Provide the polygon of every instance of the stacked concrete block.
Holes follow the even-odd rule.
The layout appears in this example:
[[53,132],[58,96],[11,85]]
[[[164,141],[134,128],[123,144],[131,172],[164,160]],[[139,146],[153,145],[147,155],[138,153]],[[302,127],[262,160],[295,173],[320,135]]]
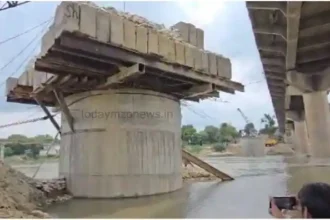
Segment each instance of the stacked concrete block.
[[158,34],[158,41],[159,55],[160,55],[166,59],[166,60],[170,61],[175,62],[175,46],[174,41],[173,41],[165,36],[166,35]]
[[121,17],[115,14],[111,14],[110,17],[110,42],[112,43],[120,46],[124,44],[124,19]]
[[182,40],[188,43],[189,43],[189,26],[188,24],[183,22],[180,22],[172,26],[173,29],[177,29],[179,32]]
[[55,38],[64,30],[73,32],[78,31],[101,42],[108,43],[145,54],[156,55],[162,57],[165,61],[180,64],[207,74],[229,78],[231,77],[231,68],[229,60],[225,58],[219,57],[214,53],[208,52],[204,50],[204,33],[202,29],[197,28],[193,25],[188,23],[180,22],[176,24],[167,30],[164,25],[155,24],[142,17],[124,12],[120,12],[112,8],[105,8],[97,7],[94,3],[78,2],[62,2],[58,7],[56,11],[55,21],[48,33],[44,36],[42,48],[43,53],[48,50],[53,43]]
[[[80,4],[80,11],[81,15],[80,18],[80,22],[79,31],[84,34],[85,34],[90,37],[95,38],[96,38],[96,19],[97,9],[87,4]],[[100,28],[103,29],[103,27]]]
[[202,29],[196,28],[197,35],[196,33],[197,40],[196,43],[197,48],[202,49],[204,49],[204,31]]
[[200,49],[204,49],[204,32],[202,29],[198,28],[196,28],[193,24],[182,22],[180,22],[172,26],[172,28],[178,30],[183,41],[184,41]]
[[186,44],[184,50],[185,48],[185,65],[191,68],[195,67],[194,66],[194,49],[195,49],[192,45]]
[[106,12],[102,11],[98,11],[98,12],[96,15],[96,39],[99,41],[104,42],[106,43],[110,41],[110,14]]
[[148,29],[142,26],[137,26],[136,31],[136,50],[141,53],[147,53],[148,51]]
[[182,65],[185,65],[186,61],[185,63],[185,48],[184,44],[180,43],[182,42],[176,41],[175,42],[175,58],[176,62]]
[[229,79],[232,77],[231,64],[230,60],[227,58],[223,57],[219,55],[217,55],[217,74],[219,77],[223,77]]
[[159,40],[157,32],[151,29],[148,29],[148,54],[157,54],[155,55],[159,54],[159,49],[158,44],[159,46],[158,40]]
[[218,69],[217,68],[217,58],[215,53],[208,53],[208,69],[209,74],[216,76],[217,74]]
[[135,50],[136,48],[136,25],[132,22],[126,19],[124,19],[124,45],[126,48]]

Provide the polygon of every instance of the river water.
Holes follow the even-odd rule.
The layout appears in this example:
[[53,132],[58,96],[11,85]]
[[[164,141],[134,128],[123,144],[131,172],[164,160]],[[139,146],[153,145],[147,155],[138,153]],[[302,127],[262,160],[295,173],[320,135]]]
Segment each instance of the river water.
[[[324,181],[330,183],[330,165],[309,165],[303,164],[300,160],[293,158],[286,158],[282,156],[266,156],[264,157],[206,157],[202,159],[221,170],[233,176],[236,180],[228,182],[207,182],[187,183],[181,190],[171,193],[155,196],[144,197],[131,199],[74,199],[65,203],[55,205],[49,208],[48,212],[55,217],[62,218],[173,218],[269,218],[268,209],[269,196],[276,195],[280,196],[291,193],[296,193],[303,183],[313,181]],[[57,176],[58,170],[58,163],[43,164],[36,178],[53,178]],[[18,169],[30,176],[35,172],[36,167],[26,166],[22,166]]]

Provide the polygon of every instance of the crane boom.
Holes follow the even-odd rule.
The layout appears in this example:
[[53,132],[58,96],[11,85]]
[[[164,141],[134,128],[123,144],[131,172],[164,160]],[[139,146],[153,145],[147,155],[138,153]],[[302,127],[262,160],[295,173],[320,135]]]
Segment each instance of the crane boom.
[[248,119],[241,110],[240,108],[237,108],[238,112],[239,111],[246,123],[247,124],[251,122],[248,120]]
[[[246,124],[250,124],[250,121],[249,120],[241,110],[242,109],[238,108],[237,109],[240,113],[244,120],[245,120]],[[249,134],[246,135],[250,136],[256,136],[257,134],[255,129],[254,128],[250,128],[249,130]]]

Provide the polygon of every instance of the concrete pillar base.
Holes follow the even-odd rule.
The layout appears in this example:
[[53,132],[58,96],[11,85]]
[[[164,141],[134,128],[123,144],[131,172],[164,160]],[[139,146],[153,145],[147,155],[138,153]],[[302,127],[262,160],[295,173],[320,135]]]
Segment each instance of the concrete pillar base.
[[300,120],[302,121],[295,121],[294,123],[295,127],[294,131],[295,139],[295,153],[298,155],[307,155],[309,152],[310,151],[309,146],[307,135],[308,135],[307,132],[306,124],[304,120]]
[[305,110],[305,117],[307,124],[307,128],[309,136],[310,146],[310,153],[312,157],[323,158],[330,157],[330,121],[329,106],[327,98],[327,91],[319,91],[321,92],[304,93],[303,98]]
[[131,197],[164,193],[174,191],[182,187],[182,180],[181,171],[182,167],[181,148],[181,113],[179,101],[170,96],[154,92],[142,90],[118,90],[114,91],[96,91],[77,94],[66,97],[67,104],[74,103],[69,107],[74,119],[74,134],[62,115],[62,130],[60,160],[60,176],[66,177],[69,191],[76,197],[100,198]]

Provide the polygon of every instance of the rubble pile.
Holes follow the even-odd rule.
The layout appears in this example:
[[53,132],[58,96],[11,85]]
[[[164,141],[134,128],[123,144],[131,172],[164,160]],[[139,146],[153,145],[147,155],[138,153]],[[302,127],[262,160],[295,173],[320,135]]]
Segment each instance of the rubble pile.
[[200,168],[195,165],[193,166],[189,165],[186,167],[182,166],[182,175],[183,181],[207,181],[216,180],[220,180],[220,179],[213,175]]
[[62,202],[67,200],[71,198],[71,196],[68,192],[66,186],[66,182],[65,178],[57,178],[59,179],[43,180],[36,180],[35,185],[35,187],[43,192],[47,198],[45,203],[48,205],[53,203]]
[[[69,198],[65,193],[63,197],[58,194],[56,198],[48,197],[49,195],[43,190],[51,188],[50,186],[63,186],[60,184],[55,184],[51,181],[42,183],[42,188],[40,186],[40,182],[34,180],[26,176],[20,172],[14,169],[0,161],[0,218],[46,218],[50,216],[46,213],[42,212],[40,209],[53,202],[63,201],[63,198]],[[38,190],[37,185],[39,185],[39,189]],[[61,187],[56,190],[61,189]]]

